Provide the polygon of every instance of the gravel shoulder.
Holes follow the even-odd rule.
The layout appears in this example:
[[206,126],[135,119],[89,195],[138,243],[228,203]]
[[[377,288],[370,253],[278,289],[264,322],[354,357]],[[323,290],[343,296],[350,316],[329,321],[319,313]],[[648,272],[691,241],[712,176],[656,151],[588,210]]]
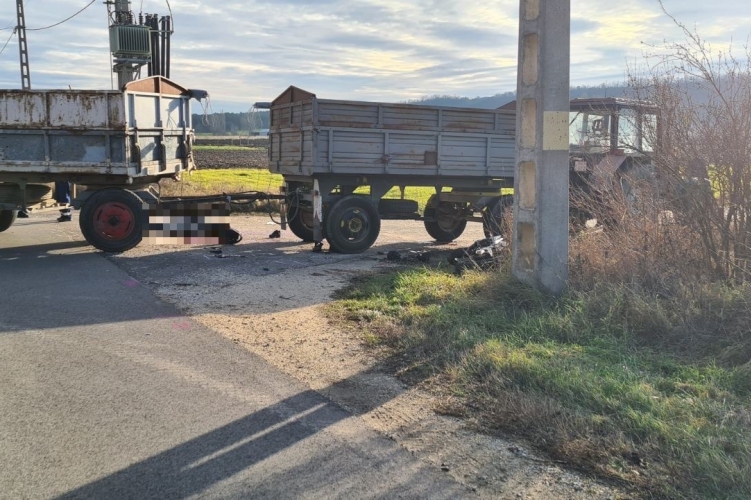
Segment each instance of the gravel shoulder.
[[361,255],[345,255],[311,252],[311,245],[300,243],[288,230],[278,239],[267,238],[275,228],[266,216],[233,216],[233,227],[243,235],[243,242],[232,247],[144,246],[109,258],[140,282],[149,286],[160,298],[170,302],[202,324],[226,336],[360,417],[365,424],[391,438],[417,457],[472,488],[479,498],[561,498],[584,499],[629,498],[625,492],[576,473],[533,453],[523,443],[474,433],[465,421],[437,413],[444,396],[432,386],[433,379],[409,387],[393,374],[394,360],[366,344],[356,330],[335,327],[321,311],[335,291],[347,285],[353,276],[394,267],[383,255],[389,250],[416,251],[459,248],[482,237],[480,224],[471,224],[463,237],[452,245],[435,246],[417,221],[385,221],[377,244]]

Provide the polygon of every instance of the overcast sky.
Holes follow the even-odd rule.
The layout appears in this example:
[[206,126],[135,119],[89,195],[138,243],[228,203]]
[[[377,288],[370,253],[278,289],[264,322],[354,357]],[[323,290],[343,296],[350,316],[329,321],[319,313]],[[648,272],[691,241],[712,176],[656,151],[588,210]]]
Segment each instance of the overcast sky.
[[[365,100],[400,101],[439,93],[471,97],[492,95],[515,89],[519,0],[170,0],[174,21],[172,79],[187,87],[209,90],[213,110],[244,111],[255,101],[273,99],[289,85],[299,86],[324,98]],[[572,85],[624,82],[627,66],[639,63],[647,45],[680,39],[680,34],[661,12],[657,0],[572,0]],[[106,6],[98,0],[86,10],[66,23],[51,29],[28,32],[32,88],[111,88]],[[751,32],[751,11],[746,0],[665,0],[666,7],[681,21],[696,28],[720,48],[732,39],[740,48]],[[15,20],[15,0],[0,0],[0,47],[10,41],[0,56],[0,88],[20,88],[17,38],[11,35]],[[26,24],[29,29],[45,27],[65,19],[88,4],[90,0],[25,0]],[[136,0],[131,4],[134,12],[169,14],[166,0]]]

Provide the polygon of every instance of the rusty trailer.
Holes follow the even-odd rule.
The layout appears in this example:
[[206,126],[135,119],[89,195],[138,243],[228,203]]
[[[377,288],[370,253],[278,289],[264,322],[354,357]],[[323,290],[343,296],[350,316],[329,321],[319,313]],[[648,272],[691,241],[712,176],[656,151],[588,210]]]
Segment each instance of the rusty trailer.
[[87,187],[74,202],[81,207],[80,226],[85,237],[95,247],[109,251],[123,251],[141,242],[140,210],[143,202],[151,203],[159,198],[152,187],[162,178],[175,177],[194,168],[192,150],[193,137],[190,102],[191,97],[201,97],[203,92],[189,90],[165,78],[157,76],[128,83],[122,91],[92,90],[0,90],[0,232],[9,228],[19,210],[50,205],[52,182],[67,181]]
[[193,168],[191,153],[192,130],[189,100],[192,92],[162,77],[154,77],[128,83],[123,91],[81,90],[0,90],[0,182],[47,182],[64,179],[89,185],[127,185],[148,184]]
[[[505,110],[458,108],[416,105],[319,99],[316,95],[295,87],[290,87],[271,103],[256,107],[270,107],[269,170],[284,176],[283,192],[287,195],[286,214],[288,227],[301,239],[319,244],[325,236],[333,250],[345,253],[359,253],[370,247],[377,239],[381,219],[422,219],[429,235],[440,242],[449,242],[461,235],[469,220],[484,221],[486,233],[494,233],[490,215],[498,215],[505,207],[506,200],[501,195],[502,187],[513,187],[515,152],[515,112]],[[409,186],[428,186],[436,189],[421,216],[418,212],[418,202],[405,199],[404,189]],[[383,198],[394,187],[400,187],[400,199]]]

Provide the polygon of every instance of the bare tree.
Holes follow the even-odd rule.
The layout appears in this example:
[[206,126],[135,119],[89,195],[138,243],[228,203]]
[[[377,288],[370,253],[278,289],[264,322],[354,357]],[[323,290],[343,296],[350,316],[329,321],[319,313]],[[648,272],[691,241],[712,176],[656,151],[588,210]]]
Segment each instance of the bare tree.
[[212,134],[219,136],[227,135],[227,122],[225,113],[222,110],[218,113],[214,113],[210,115],[209,121],[210,127]]
[[677,219],[692,227],[703,249],[708,264],[719,276],[743,280],[750,272],[751,246],[751,52],[747,43],[739,57],[730,46],[726,49],[717,50],[694,29],[689,28],[667,12],[660,0],[662,9],[682,31],[685,40],[678,42],[666,42],[645,55],[646,69],[631,72],[630,81],[637,98],[652,101],[660,109],[660,120],[646,131],[655,145],[658,173]]

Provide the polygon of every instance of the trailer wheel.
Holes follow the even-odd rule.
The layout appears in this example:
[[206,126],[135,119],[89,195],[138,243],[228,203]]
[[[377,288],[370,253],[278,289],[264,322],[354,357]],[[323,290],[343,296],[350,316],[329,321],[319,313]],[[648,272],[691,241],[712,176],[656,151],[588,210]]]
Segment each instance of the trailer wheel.
[[463,233],[467,225],[467,221],[464,217],[461,204],[448,202],[442,202],[436,206],[435,200],[437,195],[431,195],[426,205],[424,225],[426,230],[430,236],[439,242],[446,243],[453,241]]
[[115,253],[126,251],[138,245],[142,239],[143,216],[141,199],[131,191],[117,188],[108,188],[96,192],[86,200],[81,210],[79,222],[80,228],[86,240],[93,246],[102,251]]
[[296,236],[305,242],[313,242],[313,211],[312,207],[300,205],[294,206],[288,206],[287,211],[287,224],[291,232]]
[[504,195],[495,198],[486,206],[482,213],[483,225],[483,231],[486,238],[494,236],[506,236],[509,232],[509,228],[506,219],[506,215],[508,211],[513,205],[513,195]]
[[332,205],[324,219],[325,234],[332,250],[342,253],[349,254],[361,253],[371,247],[378,237],[380,230],[380,218],[376,208],[366,197],[351,195],[342,198]]
[[11,227],[15,221],[17,217],[18,211],[16,210],[0,210],[0,232],[5,231]]

